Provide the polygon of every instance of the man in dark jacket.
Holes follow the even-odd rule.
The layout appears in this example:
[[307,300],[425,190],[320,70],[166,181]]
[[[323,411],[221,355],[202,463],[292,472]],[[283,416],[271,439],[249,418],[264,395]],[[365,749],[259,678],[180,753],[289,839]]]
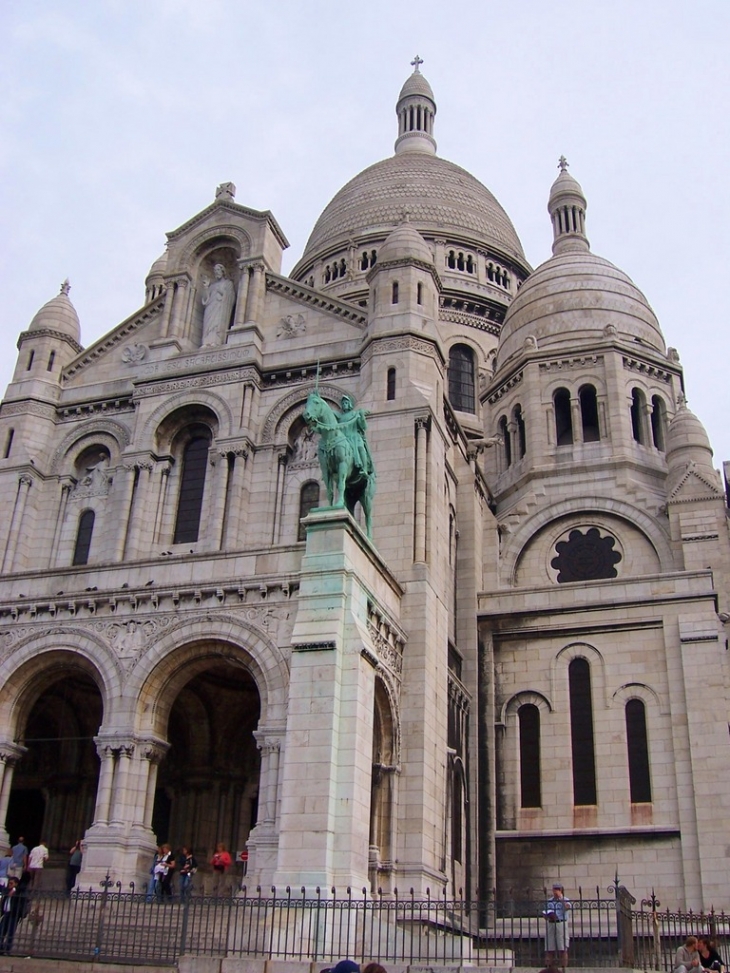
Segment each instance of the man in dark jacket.
[[8,881],[8,886],[0,898],[0,954],[9,954],[12,949],[14,935],[18,922],[23,916],[26,895],[20,890],[18,879],[11,875]]

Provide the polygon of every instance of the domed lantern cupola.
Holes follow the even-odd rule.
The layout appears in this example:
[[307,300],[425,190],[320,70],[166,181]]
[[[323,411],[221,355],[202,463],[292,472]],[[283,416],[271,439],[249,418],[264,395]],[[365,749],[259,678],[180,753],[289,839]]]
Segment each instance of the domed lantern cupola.
[[438,313],[438,295],[441,285],[435,268],[431,251],[423,236],[410,224],[409,214],[405,210],[401,222],[389,235],[380,250],[378,262],[368,275],[368,282],[371,290],[370,303],[375,318],[399,316],[405,313],[417,312],[420,321],[423,315],[434,321]]
[[424,61],[417,55],[411,63],[415,69],[402,87],[396,106],[399,128],[399,133],[395,145],[395,154],[409,152],[423,152],[434,155],[438,147],[433,136],[434,120],[437,109],[431,86],[420,72],[420,66]]
[[580,184],[568,172],[568,162],[562,155],[559,161],[560,173],[551,188],[548,204],[548,210],[552,221],[554,234],[553,255],[570,251],[590,250],[590,245],[585,233],[585,215],[587,207],[586,199]]
[[59,294],[49,301],[36,313],[27,330],[21,333],[18,340],[19,353],[12,382],[9,391],[20,382],[23,386],[28,395],[29,383],[33,386],[33,394],[43,396],[43,386],[54,386],[53,396],[59,386],[62,369],[83,349],[80,343],[80,325],[78,315],[69,297],[70,285],[66,279],[61,286]]

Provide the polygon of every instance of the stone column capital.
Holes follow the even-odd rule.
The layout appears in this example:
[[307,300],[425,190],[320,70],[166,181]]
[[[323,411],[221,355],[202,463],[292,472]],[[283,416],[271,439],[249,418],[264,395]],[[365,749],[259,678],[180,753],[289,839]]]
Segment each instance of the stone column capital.
[[12,741],[4,741],[0,743],[0,763],[11,766],[13,766],[28,752],[28,748]]
[[139,742],[139,750],[143,758],[147,760],[152,764],[158,765],[162,760],[170,748],[169,742],[156,739],[146,739]]

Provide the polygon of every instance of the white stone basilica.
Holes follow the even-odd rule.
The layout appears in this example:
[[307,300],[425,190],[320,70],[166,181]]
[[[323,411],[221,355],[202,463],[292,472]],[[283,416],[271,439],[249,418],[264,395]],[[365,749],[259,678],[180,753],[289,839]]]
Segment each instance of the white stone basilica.
[[[247,885],[399,890],[476,896],[494,888],[539,888],[558,877],[567,888],[608,886],[616,873],[631,892],[697,908],[730,905],[726,879],[730,842],[730,681],[726,645],[730,551],[725,494],[704,429],[684,402],[682,368],[646,300],[626,274],[591,251],[586,234],[586,198],[563,161],[549,195],[554,254],[532,271],[509,217],[479,180],[436,154],[434,95],[417,61],[398,98],[395,154],[358,174],[327,205],[290,277],[280,274],[286,238],[274,216],[238,203],[232,183],[219,186],[213,203],[172,232],[147,278],[144,305],[88,348],[65,284],[18,338],[17,366],[0,409],[0,817],[10,838],[45,839],[58,865],[77,836],[87,845],[80,883],[145,881],[156,843],[189,844],[204,863],[218,841],[249,853]],[[301,417],[314,386],[337,411],[344,393],[369,414],[367,436],[377,472],[372,541],[346,509],[327,506],[313,435]]]

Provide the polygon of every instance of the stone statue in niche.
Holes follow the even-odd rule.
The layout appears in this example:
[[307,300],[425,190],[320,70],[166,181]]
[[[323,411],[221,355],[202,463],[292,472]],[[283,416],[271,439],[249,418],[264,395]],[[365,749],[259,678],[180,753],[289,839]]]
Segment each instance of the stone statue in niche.
[[202,348],[222,345],[225,335],[229,327],[235,302],[235,290],[233,282],[226,275],[225,267],[220,263],[216,263],[214,267],[214,279],[212,283],[206,275],[202,278],[203,290],[203,323]]
[[80,498],[108,494],[110,482],[109,469],[109,458],[105,453],[100,453],[95,462],[91,463],[85,467],[84,474],[79,480],[74,491],[75,497]]

